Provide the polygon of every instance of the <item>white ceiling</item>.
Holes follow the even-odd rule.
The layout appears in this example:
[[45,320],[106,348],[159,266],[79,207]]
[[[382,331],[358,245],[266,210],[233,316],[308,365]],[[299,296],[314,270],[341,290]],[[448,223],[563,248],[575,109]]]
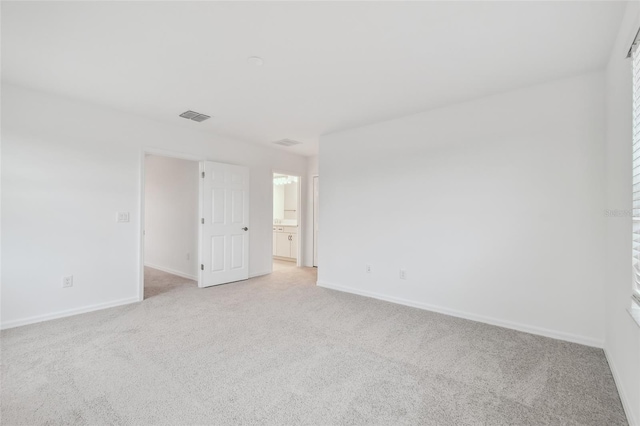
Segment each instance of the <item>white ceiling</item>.
[[[200,2],[59,2],[2,2],[2,77],[4,81],[79,98],[164,121],[264,144],[288,137],[304,144],[282,149],[307,155],[316,154],[319,135],[342,129],[602,68],[606,62],[626,4],[622,2],[584,2],[392,2],[384,3],[292,2],[222,3]],[[189,109],[215,117],[202,123],[181,119],[177,115]],[[265,58],[263,67],[251,66],[245,59],[253,55]]]

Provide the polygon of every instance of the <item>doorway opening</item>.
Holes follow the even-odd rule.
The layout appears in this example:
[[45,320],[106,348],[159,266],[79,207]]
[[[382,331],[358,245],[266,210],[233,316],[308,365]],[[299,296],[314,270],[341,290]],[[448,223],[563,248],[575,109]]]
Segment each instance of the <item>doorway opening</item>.
[[143,261],[142,274],[141,300],[183,288],[198,286],[199,238],[199,229],[198,220],[200,204],[200,163],[196,160],[145,152],[143,160],[142,221],[142,245],[141,256]]
[[301,177],[285,173],[273,172],[273,240],[272,244],[273,258],[273,271],[279,271],[301,266],[301,250],[300,237],[302,233],[300,224]]

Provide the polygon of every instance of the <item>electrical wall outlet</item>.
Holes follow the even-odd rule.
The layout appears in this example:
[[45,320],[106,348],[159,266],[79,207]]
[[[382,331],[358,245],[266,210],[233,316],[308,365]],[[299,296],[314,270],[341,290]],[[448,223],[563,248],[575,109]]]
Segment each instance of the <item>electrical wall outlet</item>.
[[124,223],[129,222],[129,212],[117,212],[117,222],[120,223]]
[[367,264],[365,267],[365,269],[366,273],[370,273],[372,272],[372,268],[371,265]]
[[399,274],[400,279],[406,280],[407,278],[407,273],[405,269],[400,269]]
[[71,276],[63,276],[62,281],[62,287],[64,288],[68,288],[73,286],[73,275],[69,275]]

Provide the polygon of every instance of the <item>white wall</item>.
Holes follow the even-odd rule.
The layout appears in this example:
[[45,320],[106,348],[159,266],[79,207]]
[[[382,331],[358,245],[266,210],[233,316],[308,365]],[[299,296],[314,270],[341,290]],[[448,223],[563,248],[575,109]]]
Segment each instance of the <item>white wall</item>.
[[306,192],[308,195],[306,202],[306,214],[303,216],[305,225],[304,226],[304,233],[305,237],[304,248],[304,266],[313,267],[313,177],[318,175],[318,156],[310,156],[307,161],[307,169],[306,184],[302,187],[306,186]]
[[145,156],[145,242],[144,259],[145,265],[197,280],[198,272],[198,251],[199,163],[195,161],[153,155]]
[[[320,139],[321,182],[319,268],[319,284],[500,325],[602,347],[604,338],[603,274],[604,270],[604,79],[603,73],[593,73],[328,135]],[[399,280],[399,268],[407,269],[407,280]],[[364,273],[366,264],[372,264],[373,273]]]
[[[95,105],[8,85],[2,85],[2,246],[2,326],[6,328],[25,323],[138,300],[139,294],[141,171],[144,147],[186,153],[208,160],[248,166],[251,174],[250,223],[250,275],[269,273],[272,265],[272,169],[282,169],[305,175],[307,164],[305,157],[202,132],[194,121],[193,128],[169,125]],[[130,211],[131,223],[116,224],[116,211]],[[61,289],[61,276],[74,274],[74,288]]]
[[[631,304],[630,298],[633,282],[631,266],[631,233],[632,227],[631,216],[624,215],[616,217],[608,217],[606,221],[607,239],[606,243],[607,253],[606,273],[604,282],[606,291],[606,334],[605,351],[616,381],[623,404],[632,425],[640,425],[640,328],[632,319],[626,310]],[[626,212],[631,210],[632,174],[631,146],[632,142],[632,84],[631,61],[625,58],[627,52],[640,25],[640,8],[638,2],[631,2],[628,7],[606,71],[607,136],[606,141],[606,208]]]

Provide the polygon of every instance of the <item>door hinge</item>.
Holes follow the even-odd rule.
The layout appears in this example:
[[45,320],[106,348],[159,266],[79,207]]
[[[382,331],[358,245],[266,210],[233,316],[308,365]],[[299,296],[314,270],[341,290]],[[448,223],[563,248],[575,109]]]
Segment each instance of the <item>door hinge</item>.
[[204,270],[204,266],[205,265],[201,264],[201,270]]
[[201,174],[201,177],[204,178],[205,178],[205,174],[204,170]]
[[205,219],[203,217],[201,220],[201,224],[204,224],[205,223]]

